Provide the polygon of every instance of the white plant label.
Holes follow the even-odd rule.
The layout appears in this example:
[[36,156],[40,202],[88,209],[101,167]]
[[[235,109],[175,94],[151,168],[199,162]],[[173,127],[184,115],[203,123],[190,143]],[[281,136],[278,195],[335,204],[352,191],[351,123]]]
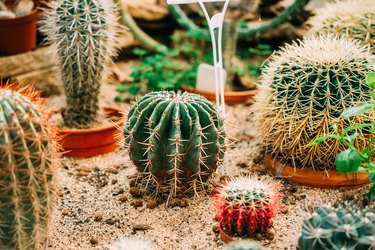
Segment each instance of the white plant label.
[[[222,36],[224,17],[229,5],[230,0],[167,0],[167,4],[180,4],[199,3],[200,6],[207,20],[212,43],[214,64],[214,73],[216,96],[216,103],[218,110],[221,114],[224,119],[225,115],[225,110],[224,89],[225,81],[223,65],[222,44]],[[204,4],[210,2],[224,2],[222,12],[217,13],[210,17]]]

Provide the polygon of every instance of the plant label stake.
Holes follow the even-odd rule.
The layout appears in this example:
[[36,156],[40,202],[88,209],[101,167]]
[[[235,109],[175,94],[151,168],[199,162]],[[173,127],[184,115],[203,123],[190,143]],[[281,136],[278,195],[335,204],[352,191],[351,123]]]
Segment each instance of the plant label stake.
[[[215,79],[216,95],[216,104],[219,111],[223,118],[225,117],[225,111],[224,88],[224,83],[225,85],[224,76],[223,64],[222,45],[222,36],[224,17],[229,5],[230,0],[167,0],[167,4],[180,4],[199,3],[200,6],[207,20],[209,26],[209,30],[211,38],[213,51]],[[224,6],[222,12],[217,13],[210,17],[204,4],[206,2],[224,2]]]

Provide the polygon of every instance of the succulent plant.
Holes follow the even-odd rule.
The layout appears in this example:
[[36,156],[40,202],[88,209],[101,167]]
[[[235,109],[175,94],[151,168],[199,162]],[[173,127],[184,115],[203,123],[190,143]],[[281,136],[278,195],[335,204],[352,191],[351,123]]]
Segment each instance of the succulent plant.
[[275,217],[280,206],[280,200],[281,196],[278,190],[279,188],[279,184],[271,179],[264,177],[258,180],[258,178],[254,176],[241,176],[234,179],[227,184],[218,189],[217,193],[213,195],[220,228],[228,235],[238,237],[254,237],[257,233],[266,234],[268,229],[273,226],[273,218]]
[[236,241],[229,244],[223,249],[226,250],[263,250],[266,249],[256,243],[252,241],[246,240],[239,240],[241,241]]
[[109,247],[111,248],[108,249],[113,250],[152,250],[154,249],[149,242],[144,242],[146,241],[132,239],[126,238],[122,238],[119,242]]
[[[355,106],[371,99],[370,89],[365,80],[366,74],[374,70],[374,58],[366,49],[357,42],[328,35],[329,36],[309,37],[286,46],[271,56],[267,67],[263,73],[261,82],[260,91],[256,98],[255,109],[257,124],[269,153],[281,161],[290,162],[297,166],[316,170],[327,169],[335,169],[335,156],[346,148],[336,140],[330,139],[320,144],[309,147],[308,144],[321,136],[334,133],[335,129],[339,131],[348,126],[374,120],[375,116],[373,112],[350,118],[341,117],[342,112],[349,107]],[[366,145],[372,135],[360,132],[354,143],[361,149]]]
[[46,10],[45,18],[43,22],[42,30],[48,35],[47,40],[52,44],[51,51],[54,56],[58,65],[66,95],[67,105],[67,109],[64,115],[65,124],[70,127],[87,127],[96,119],[98,108],[98,99],[101,85],[107,78],[108,68],[111,62],[111,58],[116,54],[117,47],[119,43],[117,36],[119,29],[115,12],[116,8],[114,4],[109,0],[61,0],[61,1],[51,1],[51,8]]
[[0,87],[0,249],[41,249],[45,247],[49,219],[54,192],[52,180],[54,169],[56,165],[56,144],[53,139],[54,133],[47,120],[48,115],[42,106],[42,101],[37,94],[30,89],[21,89],[17,91],[12,87]]
[[125,145],[128,149],[130,157],[139,171],[147,175],[149,180],[153,180],[158,192],[170,192],[170,197],[186,191],[197,191],[222,162],[225,149],[225,135],[223,121],[213,105],[205,98],[195,94],[163,91],[150,93],[142,97],[130,110],[124,131]]
[[359,40],[364,44],[368,46],[369,50],[375,53],[375,6],[373,0],[344,0],[340,1],[336,1],[332,3],[327,3],[323,8],[317,9],[315,15],[307,22],[311,27],[311,33],[320,33],[325,34],[329,33],[334,35],[343,36]]
[[358,250],[367,249],[375,249],[375,206],[364,208],[356,204],[345,202],[346,203],[333,205],[329,204],[317,208],[313,213],[308,213],[308,217],[303,221],[302,232],[298,242],[299,246],[301,250],[320,250],[343,249],[354,249]]

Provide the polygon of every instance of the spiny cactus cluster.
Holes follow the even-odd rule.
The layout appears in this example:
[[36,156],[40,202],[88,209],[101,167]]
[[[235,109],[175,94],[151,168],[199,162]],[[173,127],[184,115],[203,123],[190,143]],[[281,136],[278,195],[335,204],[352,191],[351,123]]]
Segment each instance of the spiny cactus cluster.
[[317,10],[315,14],[308,22],[311,27],[311,33],[331,34],[356,39],[367,45],[369,50],[375,53],[375,6],[373,0],[343,0],[341,1],[337,1],[333,3],[327,3],[324,7]]
[[146,241],[132,239],[126,238],[121,238],[120,241],[113,245],[108,249],[113,250],[152,250],[154,249],[149,242],[144,242]]
[[[365,81],[367,73],[374,71],[374,58],[367,50],[357,42],[341,38],[336,38],[332,36],[321,36],[319,37],[308,37],[285,47],[271,56],[268,68],[263,72],[261,86],[254,107],[257,118],[257,124],[270,154],[282,161],[291,163],[298,167],[303,167],[317,170],[324,169],[334,169],[336,155],[345,149],[341,143],[336,140],[330,139],[323,143],[308,148],[308,144],[321,136],[335,133],[332,125],[336,124],[339,132],[345,127],[362,123],[366,121],[373,121],[375,117],[373,112],[351,118],[345,119],[339,116],[345,109],[370,100],[370,90]],[[355,142],[357,148],[362,149],[368,142],[370,135],[359,132]]]
[[356,204],[345,202],[346,203],[333,205],[329,204],[318,208],[313,212],[304,220],[301,234],[298,243],[301,250],[320,250],[343,249],[354,249],[358,250],[371,249],[375,249],[375,206],[363,208]]
[[59,67],[62,81],[64,85],[67,101],[67,109],[64,115],[65,124],[70,127],[87,127],[96,119],[98,107],[98,100],[101,84],[106,80],[109,66],[119,44],[117,36],[119,30],[117,21],[117,17],[115,13],[116,7],[110,0],[62,0],[60,1],[52,1],[50,5],[51,9],[46,10],[45,17],[42,30],[48,34],[47,40],[52,44],[51,51],[55,57]]
[[41,100],[36,93],[29,89],[23,89],[18,92],[11,87],[0,87],[0,249],[44,249],[46,242],[47,230],[54,190],[52,182],[53,172],[56,162],[56,145],[53,139],[54,135],[53,130],[48,124],[47,114],[41,105]]
[[264,248],[258,244],[252,241],[246,240],[239,240],[241,241],[236,241],[229,244],[223,249],[226,250],[265,250],[265,248]]
[[148,94],[142,97],[130,110],[124,131],[125,143],[131,159],[140,171],[148,176],[147,180],[153,181],[156,186],[158,192],[169,192],[171,197],[189,191],[197,191],[222,162],[225,149],[225,133],[222,119],[212,104],[205,98],[195,94],[163,91]]
[[241,176],[231,181],[219,189],[217,194],[213,196],[220,227],[227,235],[238,237],[255,237],[257,233],[264,234],[273,224],[273,218],[275,217],[280,206],[280,200],[281,196],[278,190],[279,186],[278,183],[272,181],[272,179],[264,178],[258,179],[257,177],[251,176]]

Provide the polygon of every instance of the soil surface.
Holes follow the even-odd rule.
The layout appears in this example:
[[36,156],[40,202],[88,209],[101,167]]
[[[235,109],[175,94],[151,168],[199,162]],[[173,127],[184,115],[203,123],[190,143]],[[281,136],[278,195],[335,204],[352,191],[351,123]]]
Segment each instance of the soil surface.
[[[109,246],[124,237],[149,241],[157,249],[164,250],[177,249],[185,250],[196,249],[222,249],[224,244],[217,231],[217,223],[214,218],[214,210],[210,194],[203,194],[199,197],[192,197],[184,201],[184,206],[171,207],[162,202],[152,209],[146,207],[149,203],[150,198],[145,195],[135,199],[129,192],[131,178],[136,173],[136,169],[130,160],[127,152],[118,151],[110,154],[84,159],[62,158],[62,166],[58,169],[56,179],[59,199],[53,213],[51,227],[49,231],[50,236],[49,249],[109,249]],[[282,180],[283,207],[275,220],[274,227],[275,236],[268,239],[259,239],[261,244],[272,249],[295,249],[304,216],[303,207],[319,205],[326,200],[333,202],[349,193],[357,196],[363,189],[353,191],[314,189],[296,185]],[[224,167],[218,170],[212,181],[216,181],[226,175],[254,174],[258,176],[270,174],[262,163],[262,149],[261,140],[254,129],[250,104],[227,106],[227,123],[232,135],[236,140],[226,151]],[[108,84],[103,87],[101,95],[102,105],[112,105],[119,106],[126,110],[130,107],[129,103],[114,103],[115,85]],[[62,103],[63,97],[55,97],[49,100],[50,105],[55,106]]]

